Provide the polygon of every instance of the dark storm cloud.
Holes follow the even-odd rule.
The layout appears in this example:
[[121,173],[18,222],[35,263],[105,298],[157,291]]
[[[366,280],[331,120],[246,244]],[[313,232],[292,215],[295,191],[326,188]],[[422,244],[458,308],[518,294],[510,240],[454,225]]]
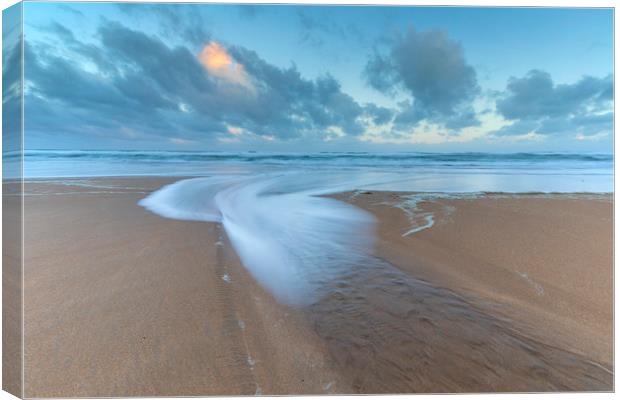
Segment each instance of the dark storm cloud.
[[[516,121],[511,127],[505,128],[497,133],[506,135],[513,134],[522,134],[530,131],[543,134],[573,134],[577,133],[592,134],[602,132],[612,132],[613,115],[610,111],[613,98],[613,80],[611,75],[601,78],[585,76],[575,83],[569,84],[554,84],[550,73],[538,70],[531,70],[522,78],[510,78],[505,93],[496,100],[496,109],[506,119]],[[525,132],[521,129],[526,127],[531,130]]]
[[478,124],[471,103],[480,90],[478,84],[474,68],[467,64],[461,45],[447,37],[445,33],[436,31],[419,32],[411,28],[407,33],[391,41],[387,54],[376,53],[367,63],[364,74],[369,85],[382,92],[392,95],[401,90],[412,96],[412,100],[401,104],[401,111],[394,122],[403,125],[414,125],[424,119],[445,125],[451,128],[460,128]]
[[[25,44],[27,92],[26,104],[31,116],[27,128],[40,131],[48,130],[132,139],[158,136],[163,139],[182,138],[186,140],[212,140],[231,135],[227,131],[230,126],[241,128],[255,138],[263,136],[283,139],[305,137],[322,140],[328,128],[337,128],[347,135],[355,136],[364,132],[363,120],[387,121],[391,116],[389,110],[372,105],[362,106],[341,90],[340,84],[329,74],[313,80],[303,78],[296,67],[280,68],[269,64],[252,51],[241,47],[230,47],[227,52],[241,68],[233,70],[243,74],[243,81],[231,81],[202,65],[194,53],[184,46],[171,47],[157,38],[113,22],[104,21],[98,30],[99,44],[86,44],[78,40],[70,30],[56,24],[47,30],[65,44],[65,48],[74,52],[75,57],[51,52],[45,43]],[[94,64],[99,68],[95,71],[88,64]]]

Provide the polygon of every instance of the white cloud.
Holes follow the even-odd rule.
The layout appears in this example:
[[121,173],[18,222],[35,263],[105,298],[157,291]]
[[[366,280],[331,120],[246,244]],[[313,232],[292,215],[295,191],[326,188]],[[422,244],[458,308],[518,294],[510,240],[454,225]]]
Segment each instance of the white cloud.
[[601,139],[606,138],[609,134],[606,132],[600,132],[598,133],[589,135],[585,135],[581,133],[577,134],[575,137],[576,140],[583,141],[597,141]]
[[169,141],[174,144],[181,145],[186,145],[190,144],[195,143],[195,141],[179,138],[172,137],[174,138],[170,138]]

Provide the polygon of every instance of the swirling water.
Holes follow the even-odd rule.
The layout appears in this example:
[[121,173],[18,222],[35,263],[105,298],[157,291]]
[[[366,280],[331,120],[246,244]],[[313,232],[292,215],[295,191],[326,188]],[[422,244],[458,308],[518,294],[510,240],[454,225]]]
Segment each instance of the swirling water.
[[[244,265],[261,284],[268,289],[281,301],[294,305],[308,304],[316,300],[323,282],[331,280],[347,265],[357,262],[372,249],[372,238],[373,216],[346,203],[317,195],[324,190],[312,190],[312,185],[299,186],[299,176],[274,174],[257,177],[196,178],[179,181],[157,191],[141,201],[141,205],[156,213],[170,218],[221,222],[231,242]],[[289,189],[297,186],[295,192]]]

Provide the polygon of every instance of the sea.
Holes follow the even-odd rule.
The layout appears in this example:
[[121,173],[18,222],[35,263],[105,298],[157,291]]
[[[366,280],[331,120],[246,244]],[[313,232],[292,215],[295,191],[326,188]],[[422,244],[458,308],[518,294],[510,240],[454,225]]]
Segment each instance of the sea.
[[[613,154],[543,153],[443,153],[411,152],[376,153],[365,152],[278,153],[258,152],[93,151],[85,150],[26,150],[23,156],[25,178],[120,176],[234,176],[281,173],[319,176],[321,180],[328,179],[331,185],[337,181],[346,184],[350,182],[377,190],[469,192],[613,192]],[[4,154],[5,162],[20,158],[20,153]]]

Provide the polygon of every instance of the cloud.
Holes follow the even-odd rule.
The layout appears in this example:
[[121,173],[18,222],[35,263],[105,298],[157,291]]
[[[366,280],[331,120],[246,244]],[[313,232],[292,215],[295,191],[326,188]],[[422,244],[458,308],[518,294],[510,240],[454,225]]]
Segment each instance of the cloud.
[[84,18],[84,14],[80,11],[68,5],[64,4],[58,4],[57,7],[62,10],[76,17],[83,18]]
[[[463,128],[456,131],[451,131],[444,125],[424,120],[420,122],[410,129],[393,129],[394,122],[388,123],[382,126],[374,126],[367,130],[361,139],[372,143],[383,144],[387,143],[409,145],[413,144],[424,145],[441,145],[452,146],[451,148],[458,151],[463,151],[455,146],[461,143],[474,142],[483,140],[488,143],[488,133],[497,131],[510,123],[494,112],[486,112],[478,111],[480,123],[475,125]],[[484,109],[487,105],[488,99],[484,99],[475,104],[476,109]]]
[[172,144],[181,145],[190,145],[195,143],[195,142],[190,140],[179,138],[173,137],[169,139]]
[[448,37],[445,33],[436,31],[419,32],[410,27],[407,33],[392,40],[386,54],[376,52],[369,60],[363,73],[368,84],[377,90],[391,96],[401,91],[410,96],[409,100],[401,103],[401,109],[395,120],[401,127],[411,127],[424,120],[456,129],[479,124],[471,104],[480,91],[474,68],[467,64],[462,46]]
[[575,139],[581,141],[597,141],[607,137],[608,136],[605,132],[600,132],[600,133],[589,135],[584,135],[580,133],[575,136]]
[[332,41],[336,38],[341,39],[345,39],[347,35],[347,32],[341,24],[336,23],[327,15],[317,14],[316,10],[309,11],[301,9],[298,9],[297,14],[300,32],[300,41],[301,43],[316,47],[321,47],[328,41]]
[[[82,46],[68,46],[65,50],[73,50],[68,57],[48,51],[53,49],[43,43],[32,44],[27,41],[24,46],[25,78],[28,91],[25,97],[25,111],[29,117],[24,128],[28,131],[42,132],[46,135],[63,134],[73,136],[78,140],[129,139],[147,140],[181,133],[191,136],[197,136],[215,129],[223,129],[218,121],[203,115],[187,115],[179,110],[179,102],[190,88],[194,96],[209,88],[209,83],[204,77],[203,70],[189,51],[180,49],[170,49],[159,41],[114,23],[106,23],[98,30],[102,42],[97,49],[98,56],[104,59],[106,63],[93,63],[98,68],[93,71],[88,64],[80,61],[89,57],[81,52]],[[126,132],[140,132],[140,135],[127,136]]]
[[522,78],[510,78],[505,91],[496,101],[496,108],[499,114],[508,120],[513,120],[513,124],[495,133],[499,135],[523,134],[529,132],[547,135],[554,135],[565,134],[585,136],[611,132],[613,124],[612,102],[613,98],[613,80],[611,75],[601,78],[585,76],[575,83],[569,84],[555,84],[550,74],[544,71],[536,70],[531,70]]
[[508,83],[505,96],[497,102],[497,109],[505,117],[509,119],[531,119],[560,117],[582,112],[589,106],[598,107],[613,99],[613,85],[611,75],[601,78],[586,76],[574,84],[566,84],[554,85],[549,73],[538,70],[531,70],[522,78],[511,78]]
[[255,90],[243,66],[235,61],[228,53],[222,45],[214,41],[212,41],[205,45],[198,56],[198,60],[208,71],[212,75],[217,76],[229,82],[243,86],[252,91]]
[[527,120],[523,120],[521,121],[516,121],[508,124],[493,132],[493,136],[500,137],[517,135],[521,135],[535,132],[540,125],[535,121]]
[[204,43],[196,53],[184,46],[170,46],[157,37],[127,27],[119,23],[103,20],[97,31],[97,41],[87,44],[77,39],[69,29],[54,25],[47,30],[61,46],[51,46],[46,42],[27,42],[25,46],[25,76],[29,90],[25,101],[29,116],[27,130],[39,132],[59,132],[78,138],[148,141],[158,140],[173,144],[214,143],[233,136],[248,141],[307,139],[315,142],[334,138],[333,132],[340,132],[345,136],[360,136],[365,128],[365,121],[370,119],[380,123],[392,117],[389,110],[373,105],[361,105],[342,90],[338,81],[329,74],[313,79],[303,78],[295,66],[281,68],[268,63],[251,50],[211,40]]
[[[3,58],[2,81],[3,85],[2,92],[2,108],[3,116],[2,123],[4,152],[17,151],[21,145],[21,127],[22,105],[21,98],[22,94],[21,79],[22,64],[21,49],[22,42],[19,30],[21,27],[17,24],[13,26],[9,26],[7,22],[11,20],[10,18],[5,18],[5,24],[3,27],[3,37],[2,54]],[[18,22],[21,18],[21,9],[17,5],[4,11],[8,16],[13,18]]]
[[384,107],[378,106],[372,103],[367,103],[364,108],[365,113],[372,121],[376,125],[383,125],[389,123],[392,119],[394,115],[394,110]]
[[232,126],[228,126],[226,131],[232,135],[240,135],[243,133],[243,129],[238,127]]
[[331,75],[325,75],[313,80],[303,78],[296,67],[281,68],[271,65],[262,59],[252,50],[232,45],[229,49],[230,54],[241,64],[257,84],[256,103],[247,106],[246,113],[258,126],[244,126],[251,131],[263,130],[263,134],[280,137],[313,136],[320,137],[328,126],[338,126],[348,135],[359,135],[363,130],[361,119],[364,115],[364,109],[350,96],[342,91],[339,83]]
[[236,7],[239,14],[241,16],[248,19],[252,19],[256,18],[256,16],[265,11],[265,8],[258,5],[246,4],[241,4],[234,6]]
[[171,4],[117,3],[118,8],[128,16],[138,20],[155,18],[158,22],[161,33],[167,37],[177,37],[195,46],[199,46],[209,39],[211,35],[205,27],[206,26],[205,19],[199,8],[191,4]]

